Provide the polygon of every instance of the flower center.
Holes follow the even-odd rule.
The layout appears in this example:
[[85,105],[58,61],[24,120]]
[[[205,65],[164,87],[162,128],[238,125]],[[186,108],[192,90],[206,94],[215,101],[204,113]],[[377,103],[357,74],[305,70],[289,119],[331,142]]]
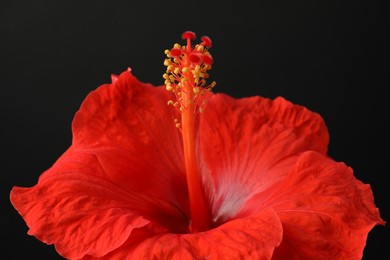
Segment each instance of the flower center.
[[205,36],[201,38],[202,42],[192,47],[191,40],[195,39],[195,32],[187,31],[183,33],[182,38],[187,41],[187,46],[180,46],[177,42],[171,50],[166,50],[165,53],[168,58],[163,62],[167,69],[164,75],[166,89],[174,94],[174,99],[167,102],[174,107],[181,113],[181,118],[175,118],[175,125],[181,130],[183,141],[184,158],[191,214],[190,232],[198,232],[206,230],[210,228],[210,212],[205,197],[202,183],[196,160],[196,147],[195,142],[196,138],[195,125],[195,115],[202,112],[202,106],[205,102],[204,96],[206,92],[211,90],[217,83],[214,82],[206,86],[206,79],[210,76],[207,72],[211,67],[213,60],[208,50],[211,46],[211,41],[209,37]]

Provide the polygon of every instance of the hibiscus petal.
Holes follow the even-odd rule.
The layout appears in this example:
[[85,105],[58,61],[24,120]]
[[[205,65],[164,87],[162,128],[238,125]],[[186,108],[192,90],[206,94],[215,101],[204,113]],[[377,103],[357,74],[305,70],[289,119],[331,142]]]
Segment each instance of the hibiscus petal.
[[[154,209],[160,217],[164,218],[164,210],[158,211],[162,207],[168,207],[164,201],[152,201],[143,194],[124,189],[104,171],[95,155],[75,151],[72,147],[47,171],[41,175],[37,185],[31,188],[14,187],[11,192],[11,202],[25,220],[30,229],[28,233],[35,236],[42,241],[49,244],[55,244],[56,250],[63,256],[70,259],[79,259],[85,255],[102,256],[121,246],[128,238],[134,229],[143,227],[151,222],[142,216],[153,214],[149,210]],[[159,207],[154,205],[160,203]]]
[[145,238],[141,243],[134,243],[131,239],[125,244],[105,257],[104,259],[171,259],[169,260],[195,259],[271,259],[274,248],[280,244],[282,236],[282,227],[280,222],[274,211],[269,208],[264,208],[254,215],[250,217],[231,221],[209,231],[195,234],[168,234],[161,232],[157,234],[146,227],[134,231]]
[[282,221],[284,231],[282,245],[275,250],[274,259],[361,259],[368,233],[375,225],[384,224],[374,203],[373,195],[369,185],[362,183],[354,177],[352,169],[348,167],[343,163],[337,163],[316,152],[306,152],[300,156],[294,167],[286,179],[265,192],[252,199],[246,206],[248,208],[252,207],[251,212],[256,208],[267,207],[273,207]]
[[233,216],[253,194],[260,192],[279,180],[286,175],[300,153],[309,150],[315,150],[323,154],[327,152],[328,138],[328,132],[323,120],[317,113],[311,112],[302,106],[294,105],[281,97],[274,100],[258,97],[235,99],[219,93],[209,98],[204,112],[200,118],[200,128],[199,133],[201,158],[199,163],[202,167],[202,172],[208,195],[211,201],[213,214],[217,223],[222,223]]
[[180,132],[175,126],[174,120],[175,112],[167,103],[171,94],[162,87],[156,87],[138,81],[129,71],[125,71],[115,79],[114,83],[101,86],[87,96],[75,117],[73,123],[73,143],[75,150],[88,152],[96,155],[104,170],[112,180],[124,189],[130,190],[134,193],[144,194],[150,201],[155,200],[155,205],[169,203],[164,210],[169,210],[173,207],[177,208],[176,213],[181,213],[172,220],[160,220],[175,230],[181,225],[176,224],[178,218],[183,219],[189,215],[188,196],[183,158],[183,151]]
[[[153,164],[158,163],[163,164],[161,166],[178,170],[182,170],[183,160],[181,140],[181,136],[174,123],[174,110],[166,103],[172,96],[162,87],[155,87],[150,84],[146,84],[141,82],[130,73],[130,71],[125,71],[111,84],[103,85],[90,93],[85,99],[79,110],[76,114],[72,124],[73,138],[73,144],[76,150],[95,151],[111,148],[120,149],[135,153],[149,153],[145,155],[153,158]],[[153,151],[159,156],[153,157],[148,154]]]

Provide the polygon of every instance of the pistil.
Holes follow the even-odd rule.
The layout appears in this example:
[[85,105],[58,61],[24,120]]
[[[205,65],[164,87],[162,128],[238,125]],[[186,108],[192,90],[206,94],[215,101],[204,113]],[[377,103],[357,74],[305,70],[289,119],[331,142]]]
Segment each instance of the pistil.
[[193,111],[195,105],[191,102],[193,94],[192,88],[190,83],[185,83],[183,87],[185,93],[183,96],[183,102],[187,104],[187,109],[184,109],[181,114],[181,125],[183,142],[184,156],[188,188],[191,213],[191,223],[190,228],[192,232],[197,232],[207,230],[209,226],[209,211],[205,200],[200,173],[199,174],[196,158],[196,149],[195,142],[196,138],[195,133],[195,120]]
[[210,228],[210,214],[208,204],[204,193],[201,174],[197,165],[196,144],[196,133],[195,118],[202,109],[205,91],[209,91],[215,85],[215,81],[210,85],[206,86],[205,78],[208,78],[207,70],[211,69],[212,58],[207,49],[211,46],[211,40],[207,37],[202,37],[202,42],[194,47],[191,44],[191,40],[195,39],[195,33],[188,31],[183,33],[182,38],[187,41],[187,46],[182,46],[175,44],[173,48],[165,52],[168,58],[164,63],[167,67],[167,73],[164,74],[166,89],[174,94],[175,98],[167,103],[173,105],[181,115],[180,118],[175,119],[176,126],[181,130],[183,142],[184,159],[189,197],[191,215],[190,232],[200,232]]

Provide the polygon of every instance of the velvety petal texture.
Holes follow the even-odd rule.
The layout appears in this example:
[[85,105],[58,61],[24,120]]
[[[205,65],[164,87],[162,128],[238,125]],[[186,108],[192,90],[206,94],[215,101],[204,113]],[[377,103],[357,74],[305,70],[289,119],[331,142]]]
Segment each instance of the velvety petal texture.
[[[168,98],[165,90],[138,81],[130,72],[126,71],[114,79],[112,84],[103,85],[88,95],[73,120],[73,145],[48,171],[41,176],[37,185],[31,188],[15,187],[11,192],[11,202],[24,218],[30,229],[28,233],[49,244],[55,244],[57,251],[66,258],[77,259],[86,255],[101,256],[120,246],[129,236],[133,228],[141,227],[153,221],[172,232],[188,232],[188,198],[181,143],[178,131],[173,122],[172,110],[166,106]],[[108,222],[99,224],[103,220]]]
[[[35,236],[43,242],[55,245],[57,251],[63,256],[70,259],[78,259],[87,254],[95,256],[102,256],[117,248],[126,241],[133,229],[145,226],[149,223],[135,208],[142,209],[142,198],[122,188],[109,178],[101,167],[95,155],[77,152],[71,147],[55,164],[52,168],[41,176],[37,185],[32,188],[26,188],[14,187],[11,193],[11,202],[23,217],[30,229],[28,233]],[[134,201],[139,204],[134,206]]]
[[[163,211],[169,211],[169,215],[176,214],[179,218],[184,219],[188,217],[188,197],[184,167],[182,146],[180,133],[174,124],[174,112],[172,108],[167,106],[167,102],[171,97],[163,87],[156,87],[141,82],[132,75],[130,71],[127,71],[116,77],[113,84],[104,85],[88,95],[74,119],[73,124],[73,145],[76,150],[94,154],[109,177],[124,189],[134,193],[143,194],[151,201],[155,201],[155,207],[164,208]],[[182,226],[177,223],[176,217],[162,219],[162,215],[158,213],[151,216],[164,222],[177,232],[185,232]]]
[[38,183],[30,188],[14,187],[11,192],[11,202],[29,226],[28,233],[48,244],[54,244],[59,254],[68,259],[321,259],[360,259],[370,230],[376,225],[384,224],[375,205],[371,188],[354,177],[352,169],[340,162],[336,162],[327,156],[329,138],[326,126],[320,115],[280,97],[273,100],[260,97],[235,99],[224,94],[208,94],[203,113],[198,114],[196,120],[196,159],[211,216],[212,228],[204,232],[190,233],[189,226],[191,219],[181,133],[173,121],[181,115],[166,103],[174,97],[162,87],[157,87],[138,81],[128,69],[119,75],[113,75],[111,84],[103,85],[88,95],[72,121],[73,141],[70,147],[39,179]]
[[361,259],[368,233],[375,225],[384,224],[374,203],[372,192],[368,184],[364,184],[355,178],[351,169],[343,163],[334,161],[316,152],[305,152],[298,159],[284,180],[275,184],[267,190],[252,197],[246,204],[237,217],[247,216],[264,207],[271,207],[275,210],[283,225],[283,240],[281,246],[276,249],[272,259]]
[[316,113],[312,112],[301,106],[293,104],[280,97],[274,100],[258,97],[235,99],[223,94],[218,94],[208,99],[204,114],[200,117],[199,142],[200,165],[203,167],[202,172],[207,193],[210,199],[214,220],[218,223],[222,223],[233,217],[251,196],[264,190],[287,175],[299,155],[303,152],[309,150],[317,151],[322,154],[326,154],[329,137],[326,127],[321,117]]
[[122,247],[108,255],[105,259],[173,259],[177,260],[188,259],[270,259],[276,246],[280,244],[282,237],[282,227],[278,218],[274,211],[270,208],[265,208],[250,217],[234,220],[208,231],[195,234],[190,234],[154,233],[141,229],[145,238],[141,243],[133,243],[129,242]]

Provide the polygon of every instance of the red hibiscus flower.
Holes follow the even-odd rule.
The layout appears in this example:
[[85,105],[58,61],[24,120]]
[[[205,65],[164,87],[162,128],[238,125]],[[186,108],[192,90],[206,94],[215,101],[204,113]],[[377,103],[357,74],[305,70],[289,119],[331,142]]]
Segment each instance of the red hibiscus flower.
[[336,162],[327,155],[328,131],[321,116],[280,97],[273,100],[257,96],[238,99],[222,94],[214,94],[210,91],[216,83],[205,84],[213,61],[208,49],[212,46],[209,37],[203,37],[200,44],[193,46],[194,32],[184,32],[185,46],[175,45],[171,50],[167,50],[165,86],[158,87],[138,81],[129,69],[114,77],[112,83],[103,85],[88,95],[74,119],[72,127],[73,137],[72,145],[39,179],[37,184],[30,188],[14,187],[10,195],[12,203],[27,223],[31,235],[48,244],[54,244],[58,253],[67,259],[361,259],[368,233],[376,225],[385,225],[374,203],[371,187],[356,179],[351,168],[340,162]]

